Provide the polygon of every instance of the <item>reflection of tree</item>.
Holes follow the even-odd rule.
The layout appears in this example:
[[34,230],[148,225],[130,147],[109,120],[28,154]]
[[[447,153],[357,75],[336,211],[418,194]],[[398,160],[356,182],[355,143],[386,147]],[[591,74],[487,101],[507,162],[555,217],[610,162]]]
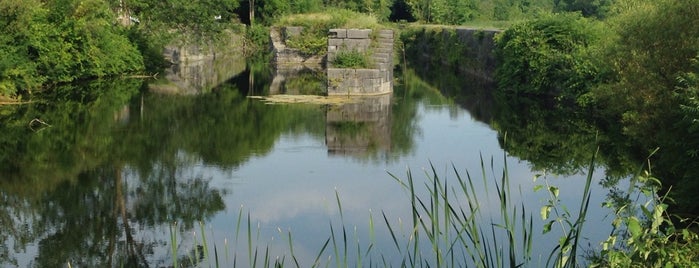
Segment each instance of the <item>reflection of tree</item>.
[[[213,165],[221,169],[234,169],[251,157],[268,153],[281,135],[310,135],[321,140],[325,134],[326,107],[310,105],[268,105],[245,98],[232,83],[222,85],[208,94],[193,96],[173,96],[139,93],[143,82],[135,80],[98,81],[87,85],[54,89],[52,98],[62,100],[57,103],[37,102],[33,104],[0,111],[1,126],[0,145],[0,230],[0,237],[4,242],[0,247],[0,264],[17,264],[14,254],[37,244],[39,253],[33,263],[38,266],[61,266],[69,262],[73,265],[91,267],[114,266],[138,266],[152,263],[150,255],[168,243],[166,236],[149,234],[168,228],[175,221],[184,229],[191,228],[196,221],[205,220],[224,208],[221,191],[209,187],[208,179],[192,171],[194,166]],[[397,155],[411,151],[413,136],[419,131],[415,127],[417,106],[413,100],[429,94],[413,89],[391,105],[392,118],[389,122],[392,152]],[[31,130],[26,124],[35,117],[51,125]]]
[[[285,133],[308,133],[319,136],[323,134],[323,110],[319,107],[298,105],[290,106],[271,106],[255,101],[248,100],[235,89],[228,87],[220,87],[211,94],[194,97],[151,95],[144,96],[143,116],[138,124],[128,125],[128,133],[136,132],[140,135],[128,136],[129,142],[145,146],[148,150],[141,151],[136,145],[132,147],[140,152],[130,154],[136,157],[145,156],[137,162],[153,166],[152,160],[164,157],[171,158],[181,151],[193,156],[199,156],[203,162],[226,168],[236,167],[254,155],[263,155],[271,149],[278,137]],[[155,152],[163,155],[159,157],[151,156]]]
[[[497,107],[492,125],[500,134],[500,141],[509,154],[529,161],[535,170],[544,170],[558,174],[569,175],[585,170],[595,150],[597,128],[572,108],[556,106],[529,99],[512,96],[498,96]],[[507,140],[502,141],[506,132]]]
[[[161,228],[176,220],[189,228],[196,220],[205,220],[223,208],[221,194],[216,190],[210,189],[207,181],[202,178],[179,173],[181,162],[176,162],[178,156],[143,150],[169,147],[160,145],[150,147],[128,142],[145,141],[150,144],[172,142],[177,140],[153,140],[140,137],[148,132],[129,132],[130,125],[139,125],[138,120],[129,120],[125,104],[137,91],[141,81],[118,81],[114,83],[95,83],[83,88],[70,87],[55,92],[81,95],[84,101],[80,102],[66,100],[55,105],[40,103],[23,107],[3,115],[10,123],[1,125],[4,134],[0,144],[4,150],[0,154],[0,186],[3,205],[0,211],[0,229],[13,232],[0,232],[3,241],[0,262],[18,265],[12,253],[23,251],[29,244],[37,244],[39,251],[34,264],[40,267],[57,267],[67,264],[89,267],[117,266],[122,265],[130,267],[145,265],[145,255],[152,254],[154,247],[164,245],[166,241],[140,236],[138,230]],[[33,118],[40,118],[52,125],[36,132],[27,129],[23,122],[28,122]],[[149,162],[159,165],[136,165],[133,169],[127,164],[144,156],[154,157]],[[164,204],[171,207],[155,206],[151,204]],[[89,94],[78,93],[79,89]]]
[[[135,218],[141,226],[149,226],[176,221],[187,229],[192,228],[193,223],[210,217],[215,212],[225,208],[220,192],[209,188],[208,181],[198,176],[190,177],[180,171],[176,167],[170,166],[169,167],[156,165],[150,177],[141,179],[140,183],[136,182],[137,188],[130,187],[127,196],[134,199],[131,203]],[[158,197],[156,198],[148,198],[149,195]]]
[[[419,77],[406,76],[415,84],[423,83],[438,90],[442,95],[447,96],[460,106],[468,110],[474,118],[490,125],[499,132],[501,143],[510,154],[530,162],[534,169],[547,171],[564,175],[575,173],[582,170],[588,165],[596,145],[600,146],[603,164],[607,165],[607,173],[616,178],[626,177],[638,162],[631,159],[641,160],[646,156],[634,157],[639,154],[630,153],[629,144],[614,131],[613,126],[607,127],[599,126],[598,122],[585,111],[572,104],[568,105],[560,104],[551,101],[516,95],[492,94],[496,90],[494,81],[465,74],[456,67],[437,65],[419,58],[411,58],[410,63]],[[507,142],[503,140],[507,135]],[[600,130],[612,130],[603,132]]]

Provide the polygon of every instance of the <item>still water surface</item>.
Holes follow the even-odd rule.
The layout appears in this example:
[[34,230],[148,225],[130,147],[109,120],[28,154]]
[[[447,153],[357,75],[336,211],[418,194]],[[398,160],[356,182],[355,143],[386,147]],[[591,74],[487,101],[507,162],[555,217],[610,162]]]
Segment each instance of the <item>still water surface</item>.
[[[285,264],[292,265],[288,240],[291,234],[294,254],[303,268],[311,265],[333,229],[339,242],[343,226],[347,231],[350,267],[355,267],[357,244],[363,253],[373,243],[371,254],[362,256],[375,264],[383,258],[397,266],[404,256],[396,250],[383,217],[394,227],[400,244],[409,240],[410,200],[408,193],[389,173],[404,181],[411,170],[421,195],[428,194],[424,186],[432,165],[441,178],[454,181],[453,166],[464,176],[468,170],[480,182],[481,160],[485,163],[488,181],[500,177],[506,160],[516,204],[523,203],[533,215],[535,234],[540,234],[545,222],[538,217],[539,208],[545,204],[546,193],[533,191],[534,186],[544,182],[532,180],[541,170],[532,171],[532,164],[503,152],[503,134],[493,129],[488,121],[491,100],[474,97],[479,94],[444,96],[436,86],[412,76],[396,86],[394,94],[367,98],[359,103],[337,106],[302,104],[269,105],[245,96],[265,94],[273,80],[271,73],[246,71],[236,74],[213,89],[190,95],[162,93],[163,86],[142,87],[139,81],[98,82],[85,86],[103,93],[83,97],[84,101],[59,104],[33,104],[18,109],[3,110],[4,134],[0,192],[2,198],[0,260],[2,266],[72,267],[135,266],[163,267],[172,265],[174,240],[180,264],[210,267],[217,258],[221,266],[249,266],[248,229],[260,260],[268,248],[270,259],[286,256]],[[594,176],[590,214],[583,244],[596,248],[608,234],[607,211],[600,207],[608,191],[598,184],[604,172],[598,169]],[[562,202],[577,211],[586,174],[546,177],[560,188]],[[556,245],[560,232],[535,237],[535,256],[546,255]],[[491,200],[481,200],[481,209],[497,214],[500,208],[491,193]],[[332,243],[320,259],[335,265]],[[49,125],[29,123],[35,117]],[[481,193],[487,190],[481,183],[475,183]]]

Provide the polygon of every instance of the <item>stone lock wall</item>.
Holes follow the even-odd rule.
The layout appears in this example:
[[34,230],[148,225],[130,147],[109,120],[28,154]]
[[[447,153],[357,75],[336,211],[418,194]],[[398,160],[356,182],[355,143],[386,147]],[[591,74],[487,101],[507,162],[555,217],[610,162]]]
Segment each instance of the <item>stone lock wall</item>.
[[[332,29],[329,31],[328,44],[327,65],[328,95],[367,95],[391,93],[393,86],[393,48],[394,36],[392,30],[379,30],[375,36],[372,36],[372,30],[368,29]],[[363,69],[335,68],[332,64],[338,52],[346,50],[350,51],[367,52],[371,52],[371,59],[373,63],[373,68]]]
[[313,67],[322,65],[323,60],[323,56],[313,55],[305,55],[297,49],[287,47],[286,42],[294,36],[300,35],[303,30],[303,27],[293,27],[283,27],[282,28],[274,27],[270,28],[270,38],[274,57],[272,61],[277,69],[298,69],[299,66],[304,65]]

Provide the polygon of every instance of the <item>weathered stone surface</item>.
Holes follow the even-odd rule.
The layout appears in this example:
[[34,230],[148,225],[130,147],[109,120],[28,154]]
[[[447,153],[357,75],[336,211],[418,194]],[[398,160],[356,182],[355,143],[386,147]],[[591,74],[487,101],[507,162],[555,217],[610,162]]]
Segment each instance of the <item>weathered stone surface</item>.
[[371,42],[371,40],[367,39],[346,39],[343,44],[345,48],[349,49],[350,50],[364,51],[370,46]]
[[340,47],[344,44],[344,40],[346,39],[333,38],[329,38],[328,41],[328,46],[335,46]]
[[377,58],[390,59],[390,56],[392,56],[388,53],[374,53],[373,56]]
[[379,42],[377,46],[379,48],[388,48],[393,49],[393,42]]
[[[456,28],[454,31],[461,45],[468,48],[464,53],[459,62],[459,66],[454,66],[459,68],[459,73],[471,77],[477,77],[486,81],[493,81],[494,71],[497,64],[494,55],[493,50],[495,46],[494,41],[494,36],[501,31],[497,30],[462,28]],[[419,48],[418,55],[431,60],[438,56],[432,43],[427,38],[423,40],[416,40],[415,45]],[[445,30],[443,36],[444,40],[449,37]]]
[[380,78],[380,71],[377,69],[356,69],[356,73],[359,78],[362,79]]
[[393,48],[392,47],[390,48],[375,48],[372,50],[376,53],[391,53],[393,52]]
[[386,31],[380,31],[378,35],[379,38],[392,39],[394,38],[393,33],[392,31],[384,32]]
[[371,30],[369,29],[348,29],[347,32],[347,38],[352,39],[368,39],[371,32]]
[[[389,93],[392,92],[392,85],[393,75],[392,71],[393,51],[393,31],[389,30],[383,30],[379,32],[380,36],[377,41],[372,41],[370,37],[372,30],[364,29],[347,29],[345,38],[341,38],[344,34],[343,29],[334,29],[329,32],[328,49],[327,57],[328,61],[327,77],[328,81],[328,95],[369,95]],[[335,58],[338,52],[345,50],[363,52],[368,51],[371,46],[372,52],[371,58],[374,68],[366,69],[344,69],[332,68],[332,62]]]
[[328,37],[331,38],[340,38],[342,39],[347,38],[347,29],[330,29],[329,32]]

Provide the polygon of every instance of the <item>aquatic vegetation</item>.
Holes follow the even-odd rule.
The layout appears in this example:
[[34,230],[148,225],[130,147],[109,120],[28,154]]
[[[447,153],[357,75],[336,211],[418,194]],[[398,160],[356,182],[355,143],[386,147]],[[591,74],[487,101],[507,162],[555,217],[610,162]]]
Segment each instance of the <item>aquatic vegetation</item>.
[[[339,223],[331,220],[329,226],[329,237],[318,240],[320,247],[312,263],[302,263],[294,251],[293,231],[278,230],[284,242],[288,244],[287,255],[274,256],[270,253],[274,245],[261,246],[259,224],[255,227],[248,212],[245,217],[241,206],[235,230],[234,246],[242,233],[247,233],[247,260],[240,259],[236,252],[229,258],[229,245],[226,239],[225,259],[220,259],[218,248],[214,245],[214,260],[209,259],[204,226],[201,222],[201,245],[192,247],[188,263],[206,263],[210,266],[234,266],[246,262],[252,267],[283,267],[287,265],[294,267],[375,267],[526,267],[534,265],[549,267],[622,267],[639,266],[658,267],[664,265],[687,267],[699,264],[699,235],[687,228],[675,228],[666,211],[666,199],[654,195],[660,182],[647,172],[633,178],[629,188],[625,195],[627,202],[615,207],[611,199],[606,205],[615,208],[614,229],[606,241],[600,241],[602,252],[583,251],[581,244],[587,212],[590,204],[590,188],[596,152],[591,160],[578,211],[570,211],[560,203],[558,188],[542,177],[535,178],[542,181],[533,191],[545,190],[548,195],[547,203],[539,209],[541,217],[545,220],[544,233],[558,238],[558,243],[548,252],[535,252],[533,245],[535,220],[532,211],[522,203],[514,202],[523,190],[513,191],[505,158],[505,166],[499,176],[491,176],[485,160],[481,157],[479,177],[466,171],[464,175],[452,164],[454,178],[438,174],[433,164],[425,172],[426,180],[421,184],[428,189],[425,195],[420,194],[420,184],[409,169],[404,178],[389,174],[407,194],[412,212],[410,222],[395,222],[382,210],[380,217],[384,224],[374,222],[374,215],[369,215],[369,241],[363,243],[357,230],[346,224],[343,213],[343,203],[337,191],[335,197],[339,214]],[[375,235],[383,229],[390,236],[389,247],[378,248]],[[635,194],[645,196],[649,201],[640,205],[632,202],[630,197]],[[485,186],[485,192],[475,186],[481,183]],[[177,268],[178,260],[174,256],[173,263]],[[551,229],[560,229],[558,236]],[[492,211],[492,204],[500,209]],[[178,243],[174,236],[171,242]],[[490,169],[494,166],[491,158]]]

